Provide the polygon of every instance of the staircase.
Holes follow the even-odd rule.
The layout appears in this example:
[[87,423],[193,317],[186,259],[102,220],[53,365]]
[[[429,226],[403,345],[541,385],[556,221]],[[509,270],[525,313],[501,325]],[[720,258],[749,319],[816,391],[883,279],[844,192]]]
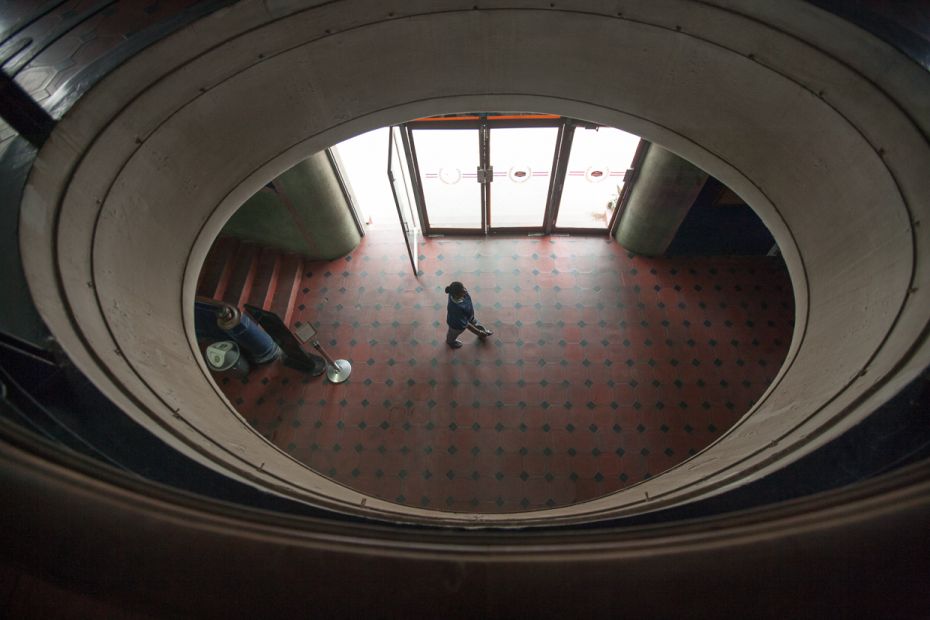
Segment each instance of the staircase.
[[197,296],[225,302],[241,308],[247,303],[274,313],[281,317],[287,326],[291,328],[304,268],[303,258],[296,254],[261,246],[255,243],[230,237],[220,237],[215,241],[208,254],[198,281]]

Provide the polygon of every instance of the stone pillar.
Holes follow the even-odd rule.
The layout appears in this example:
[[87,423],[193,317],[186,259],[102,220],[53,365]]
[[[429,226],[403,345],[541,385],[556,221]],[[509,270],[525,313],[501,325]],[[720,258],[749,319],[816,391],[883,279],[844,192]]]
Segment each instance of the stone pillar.
[[273,181],[274,191],[262,190],[247,201],[224,227],[223,233],[275,248],[298,253],[310,259],[332,259],[346,255],[358,246],[361,238],[337,178],[324,151],[320,152],[294,166]]
[[658,145],[650,144],[642,163],[617,229],[615,237],[619,244],[631,252],[647,256],[661,256],[666,251],[708,177],[703,171]]

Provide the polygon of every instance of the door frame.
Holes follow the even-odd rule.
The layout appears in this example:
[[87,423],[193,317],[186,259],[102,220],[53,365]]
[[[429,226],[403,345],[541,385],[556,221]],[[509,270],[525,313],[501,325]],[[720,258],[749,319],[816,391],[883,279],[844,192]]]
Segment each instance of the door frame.
[[[485,135],[483,146],[485,151],[482,155],[482,166],[490,169],[490,152],[493,147],[492,136],[492,129],[519,128],[556,128],[558,131],[553,151],[552,163],[549,169],[549,186],[547,190],[543,214],[543,219],[539,226],[495,227],[488,225],[485,234],[492,235],[538,234],[548,234],[550,226],[550,215],[552,208],[552,201],[553,189],[558,182],[556,164],[559,158],[560,148],[560,139],[563,133],[567,119],[553,115],[503,115],[488,117],[484,123]],[[486,190],[487,196],[485,208],[485,215],[489,223],[493,221],[493,192],[490,184],[486,184]]]
[[463,129],[478,130],[480,146],[480,118],[476,116],[455,116],[420,119],[403,124],[401,128],[410,168],[414,182],[418,214],[420,218],[421,228],[425,236],[458,235],[486,235],[487,223],[485,216],[485,196],[482,188],[480,211],[481,223],[478,229],[470,228],[433,227],[430,221],[423,190],[421,173],[413,131],[418,130],[451,129]]

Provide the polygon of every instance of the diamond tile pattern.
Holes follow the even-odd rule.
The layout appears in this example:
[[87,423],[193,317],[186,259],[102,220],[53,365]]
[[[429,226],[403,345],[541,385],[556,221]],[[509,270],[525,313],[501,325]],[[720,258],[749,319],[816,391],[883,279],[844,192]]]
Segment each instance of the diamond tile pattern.
[[[224,392],[256,429],[283,450],[321,474],[361,492],[393,502],[436,510],[493,513],[528,511],[568,505],[598,497],[662,473],[714,442],[750,409],[775,376],[786,355],[793,328],[794,306],[789,278],[780,258],[760,257],[649,259],[631,256],[610,240],[588,237],[427,239],[421,247],[419,280],[413,277],[400,232],[370,231],[354,254],[338,260],[307,264],[295,320],[313,321],[331,355],[351,360],[354,372],[347,383],[336,385],[292,371],[276,363],[255,369],[247,379],[217,378]],[[453,350],[444,345],[445,287],[452,280],[462,280],[471,292],[479,319],[496,333],[484,342],[465,332],[463,349]]]

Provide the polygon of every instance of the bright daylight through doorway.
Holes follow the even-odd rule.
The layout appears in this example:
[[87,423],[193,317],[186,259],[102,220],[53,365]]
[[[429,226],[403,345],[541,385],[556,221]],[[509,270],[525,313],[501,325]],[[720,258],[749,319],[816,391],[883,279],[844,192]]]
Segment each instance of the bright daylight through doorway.
[[[486,121],[470,115],[417,120],[402,127],[403,165],[410,164],[412,187],[407,188],[410,204],[420,205],[419,223],[427,234],[451,232],[562,232],[608,230],[621,197],[627,175],[632,167],[641,139],[624,131],[543,115],[490,115]],[[384,128],[355,137],[334,147],[362,211],[373,227],[399,226],[386,177],[388,130]],[[486,171],[488,183],[478,178]]]

